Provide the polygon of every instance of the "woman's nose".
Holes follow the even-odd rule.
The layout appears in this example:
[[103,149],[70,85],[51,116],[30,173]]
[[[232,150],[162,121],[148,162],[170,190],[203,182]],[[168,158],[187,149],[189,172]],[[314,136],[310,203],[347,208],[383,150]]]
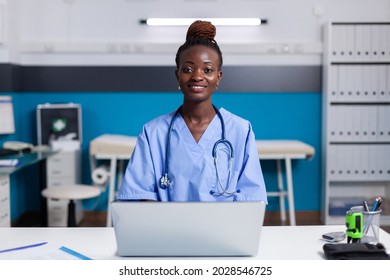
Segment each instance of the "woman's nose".
[[193,79],[198,81],[203,79],[203,73],[201,69],[197,69],[193,72],[192,79]]

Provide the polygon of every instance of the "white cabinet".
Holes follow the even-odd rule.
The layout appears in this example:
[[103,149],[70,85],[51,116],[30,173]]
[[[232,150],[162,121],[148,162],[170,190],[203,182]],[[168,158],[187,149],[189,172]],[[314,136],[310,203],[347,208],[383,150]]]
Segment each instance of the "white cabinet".
[[[325,28],[323,72],[323,134],[322,149],[323,171],[323,192],[322,215],[324,224],[343,224],[345,220],[345,211],[354,205],[362,205],[363,199],[370,203],[378,196],[390,201],[390,22],[329,22]],[[390,225],[390,210],[383,208],[381,223]]]
[[[47,159],[46,165],[47,179],[47,188],[58,187],[63,187],[74,184],[80,184],[81,180],[81,155],[80,150],[76,150],[72,151],[62,151]],[[68,200],[56,200],[48,199],[47,204],[48,226],[53,227],[63,227],[67,226]],[[76,201],[76,223],[79,223],[83,219],[82,205],[82,201]]]
[[0,175],[0,227],[9,227],[10,225],[10,186],[9,175]]

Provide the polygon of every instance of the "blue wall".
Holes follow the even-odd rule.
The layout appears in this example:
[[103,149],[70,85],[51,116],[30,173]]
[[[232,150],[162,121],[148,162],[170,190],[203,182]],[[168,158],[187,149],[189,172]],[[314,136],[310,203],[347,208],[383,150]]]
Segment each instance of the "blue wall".
[[[223,107],[236,114],[251,121],[257,139],[295,139],[303,141],[313,146],[317,152],[313,160],[298,160],[293,162],[293,179],[296,210],[301,211],[320,211],[321,181],[320,165],[321,129],[321,93],[312,93],[215,93],[213,101],[219,107]],[[14,100],[16,134],[7,136],[0,136],[0,143],[10,140],[19,140],[36,144],[36,105],[46,103],[64,103],[71,102],[81,104],[82,112],[83,142],[82,146],[83,174],[83,183],[87,184],[91,182],[89,170],[88,145],[93,138],[106,133],[113,134],[138,135],[144,123],[159,115],[175,110],[182,102],[181,93],[141,93],[137,92],[125,93],[96,92],[42,93],[11,93]],[[38,167],[27,167],[11,177],[12,188],[11,193],[12,221],[27,211],[39,211],[39,185],[30,183],[38,179]],[[271,161],[262,161],[262,165],[267,187],[270,191],[276,189],[275,162]],[[92,200],[85,202],[84,207],[89,210],[103,210],[107,202],[100,200],[98,204]],[[270,198],[268,210],[275,210],[279,208],[277,198]]]

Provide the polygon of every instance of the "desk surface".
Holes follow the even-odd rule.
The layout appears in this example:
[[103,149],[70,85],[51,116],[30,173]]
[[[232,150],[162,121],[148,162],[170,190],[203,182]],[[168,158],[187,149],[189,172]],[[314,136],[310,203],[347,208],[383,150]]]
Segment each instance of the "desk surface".
[[[0,228],[0,250],[43,242],[53,242],[70,248],[93,259],[126,259],[116,256],[116,244],[114,231],[112,227],[102,228],[95,227],[87,228],[15,228]],[[238,259],[296,260],[312,260],[324,259],[322,247],[325,243],[321,238],[322,234],[328,232],[345,230],[345,226],[264,226],[262,232],[258,256],[241,258]],[[390,251],[390,234],[380,229],[380,242]],[[232,259],[225,257],[223,258],[211,258],[214,259]]]
[[55,151],[47,151],[45,152],[37,152],[25,153],[18,155],[12,155],[0,158],[3,159],[18,159],[19,162],[17,166],[11,167],[0,167],[0,175],[3,174],[3,175],[10,174],[19,170],[25,167],[36,163],[46,159],[51,156],[59,152]]

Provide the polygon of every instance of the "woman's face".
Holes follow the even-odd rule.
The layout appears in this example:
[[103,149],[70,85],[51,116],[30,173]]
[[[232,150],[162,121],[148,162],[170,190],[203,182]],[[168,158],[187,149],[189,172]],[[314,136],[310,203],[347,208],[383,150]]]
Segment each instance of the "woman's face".
[[193,102],[200,102],[211,99],[212,93],[214,92],[220,81],[222,76],[222,71],[220,70],[219,59],[217,52],[211,48],[201,45],[197,45],[183,51],[180,57],[178,69],[176,71],[177,80],[186,100]]

